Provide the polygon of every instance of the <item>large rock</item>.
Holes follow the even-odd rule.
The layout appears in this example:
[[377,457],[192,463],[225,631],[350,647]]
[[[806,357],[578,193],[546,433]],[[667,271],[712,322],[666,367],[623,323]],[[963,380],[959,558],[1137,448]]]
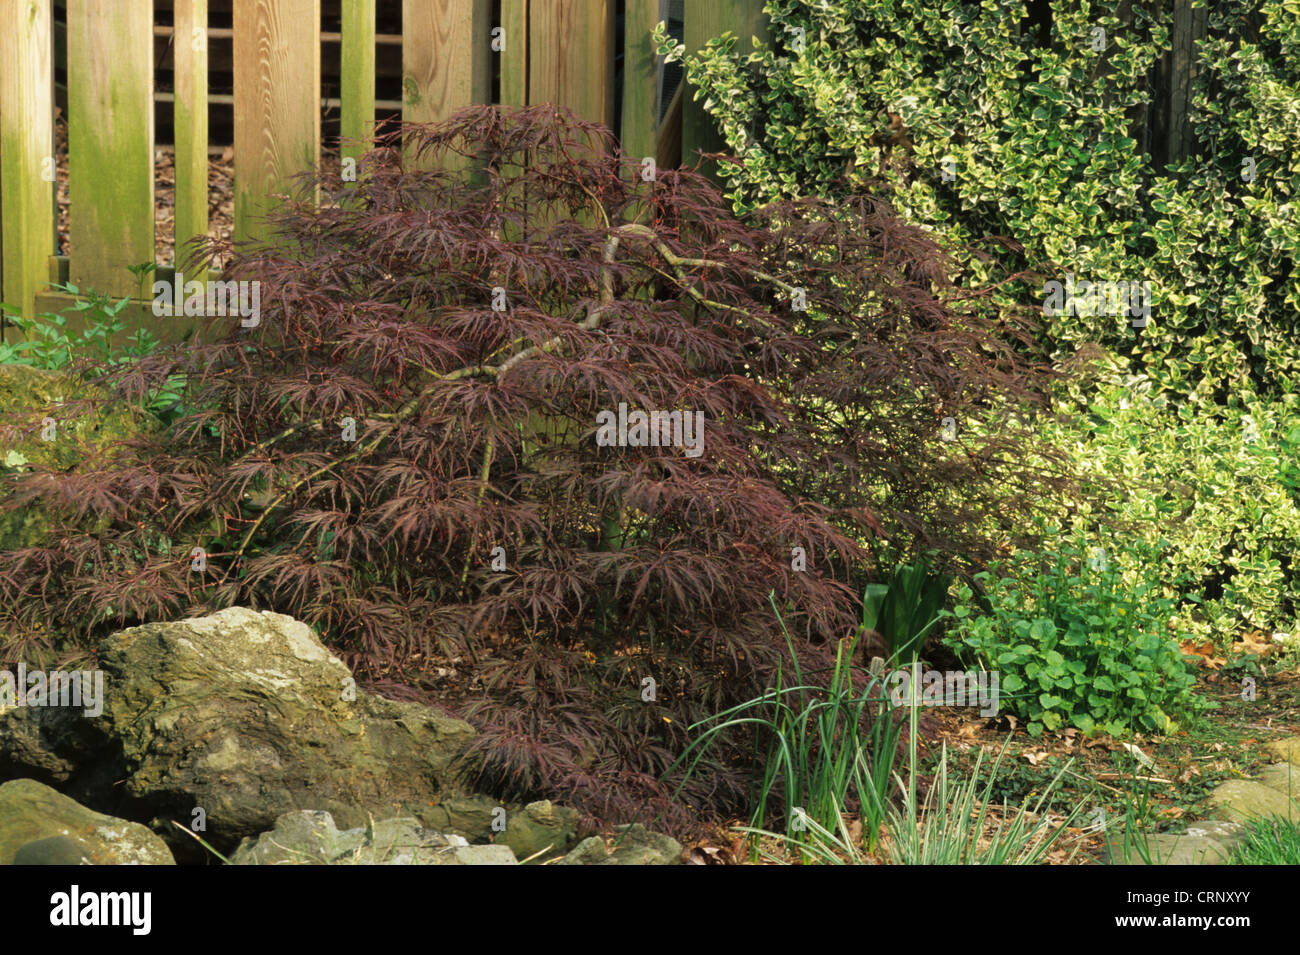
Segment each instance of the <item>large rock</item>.
[[18,707],[0,715],[0,775],[43,775],[90,806],[139,819],[175,820],[186,826],[205,816],[204,838],[222,851],[273,827],[280,816],[298,809],[328,810],[344,829],[364,826],[370,817],[414,816],[429,828],[476,839],[490,834],[495,801],[469,794],[463,775],[463,753],[475,734],[469,724],[419,704],[391,701],[355,689],[349,669],[326,650],[309,627],[285,615],[234,608],[205,617],[129,629],[109,637],[97,650],[105,681],[103,712],[97,719],[67,708]]
[[[64,470],[88,455],[93,449],[108,450],[120,446],[121,442],[156,424],[156,420],[140,408],[105,402],[96,411],[89,411],[83,406],[74,414],[72,404],[63,412],[64,403],[97,397],[94,386],[79,381],[72,374],[20,365],[0,364],[0,420],[8,423],[38,415],[55,420],[51,441],[39,435],[15,442],[4,441],[0,457],[0,468],[21,470],[31,465],[40,465]],[[49,527],[49,518],[39,507],[26,507],[12,511],[0,510],[0,550],[9,550],[39,544]]]
[[1266,743],[1264,747],[1265,751],[1275,756],[1283,762],[1288,762],[1296,766],[1300,766],[1300,736],[1290,736]]
[[[1126,847],[1122,836],[1113,836],[1107,843],[1107,861],[1111,864],[1146,865],[1226,865],[1236,849],[1244,839],[1244,827],[1235,822],[1211,819],[1189,825],[1185,834],[1153,833],[1130,838]],[[1143,840],[1139,847],[1138,840]]]
[[1244,822],[1255,816],[1267,818],[1276,816],[1300,822],[1300,806],[1294,798],[1262,782],[1234,779],[1220,784],[1209,796],[1209,804],[1218,809],[1219,814],[1231,820]]
[[166,845],[158,836],[142,825],[94,812],[37,781],[18,779],[0,785],[0,864],[86,864],[109,865],[134,864],[175,864]]
[[522,860],[534,859],[540,861],[563,855],[575,841],[579,813],[570,808],[558,806],[546,800],[527,804],[523,809],[508,813],[506,830],[500,841],[511,848],[516,856]]
[[1260,775],[1259,783],[1295,799],[1300,800],[1300,765],[1288,763],[1278,763],[1264,768]]
[[651,832],[639,823],[616,828],[612,844],[608,850],[604,839],[596,836],[588,837],[559,862],[563,865],[672,865],[681,864],[682,846],[671,837]]
[[229,860],[232,865],[274,865],[297,864],[356,865],[513,865],[518,863],[510,849],[503,845],[470,846],[463,837],[424,829],[415,818],[393,818],[370,823],[365,827],[339,831],[330,812],[300,811],[280,816],[272,831],[253,839],[245,839]]

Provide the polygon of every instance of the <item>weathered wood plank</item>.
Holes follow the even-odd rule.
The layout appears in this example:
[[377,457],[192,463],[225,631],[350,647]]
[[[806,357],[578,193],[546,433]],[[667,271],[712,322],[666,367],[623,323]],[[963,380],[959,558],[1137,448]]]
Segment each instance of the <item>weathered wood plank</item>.
[[154,140],[152,0],[68,0],[69,244],[71,282],[81,287],[117,296],[137,292],[137,281],[127,267],[154,261]]
[[528,38],[529,0],[501,0],[501,51],[494,53],[498,57],[500,73],[499,102],[504,105],[525,106],[528,102],[528,81],[529,47]]
[[[764,0],[687,0],[685,7],[684,42],[688,54],[693,54],[704,48],[709,40],[728,31],[738,35],[738,51],[745,55],[753,49],[753,37],[768,39],[768,22],[763,10]],[[693,167],[699,159],[699,152],[723,152],[727,148],[713,120],[704,109],[702,99],[695,100],[696,89],[687,89],[683,102],[682,131],[682,164]],[[716,171],[713,163],[703,163],[700,169],[711,176]]]
[[207,0],[175,0],[175,94],[174,107],[175,171],[175,203],[174,262],[184,268],[191,254],[188,243],[197,236],[206,236],[208,229],[208,69]]
[[660,168],[678,168],[682,163],[682,108],[685,84],[681,84],[677,87],[658,130],[655,152]]
[[47,285],[47,258],[54,249],[54,155],[52,85],[51,0],[0,0],[0,74],[0,194],[5,198],[0,221],[0,299],[30,318],[36,314],[36,296]]
[[234,39],[234,91],[235,239],[265,238],[265,229],[258,221],[276,206],[274,195],[293,192],[293,175],[318,167],[320,150],[320,0],[235,0],[233,11]]
[[340,69],[341,107],[341,157],[358,161],[366,149],[365,143],[374,136],[376,84],[375,0],[342,0],[342,39]]
[[458,110],[475,103],[486,103],[490,97],[491,67],[490,3],[485,0],[404,0],[403,7],[403,121],[410,123],[435,123],[445,120]]
[[658,65],[650,35],[660,19],[659,0],[627,0],[624,18],[624,77],[620,139],[625,155],[631,158],[654,157],[658,125],[656,110],[656,85]]
[[554,103],[565,106],[584,119],[612,126],[614,118],[614,34],[615,14],[613,0],[549,0],[531,3],[529,17],[529,104]]

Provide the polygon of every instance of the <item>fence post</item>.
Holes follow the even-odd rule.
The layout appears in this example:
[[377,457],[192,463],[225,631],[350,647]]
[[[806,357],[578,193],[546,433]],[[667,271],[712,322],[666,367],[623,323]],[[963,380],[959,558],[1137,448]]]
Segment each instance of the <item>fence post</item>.
[[137,295],[139,285],[126,267],[155,261],[154,200],[153,8],[151,0],[67,0],[67,22],[70,238],[69,281],[82,288],[114,295]]
[[340,76],[341,104],[341,158],[359,161],[374,133],[376,73],[375,50],[376,17],[375,0],[343,0],[342,6]]
[[566,106],[582,119],[612,126],[614,118],[614,9],[611,0],[547,0],[529,5],[529,103],[549,102]]
[[624,30],[624,65],[621,134],[620,138],[625,156],[632,158],[655,157],[658,126],[656,107],[657,60],[650,35],[659,20],[660,0],[626,0]]
[[48,281],[49,257],[54,250],[54,193],[55,165],[53,127],[51,20],[51,0],[0,0],[0,72],[0,196],[3,200],[0,240],[0,285],[3,300],[29,317],[35,316],[35,295]]
[[1155,100],[1146,113],[1151,119],[1150,150],[1156,169],[1164,169],[1167,164],[1176,164],[1195,153],[1198,142],[1193,122],[1191,105],[1195,80],[1202,68],[1197,55],[1199,44],[1206,36],[1208,11],[1204,5],[1194,5],[1192,0],[1175,0],[1170,31],[1171,47],[1157,63],[1155,79]]
[[439,123],[463,107],[488,101],[490,97],[491,67],[490,3],[485,0],[403,0],[403,122]]
[[277,205],[273,194],[293,191],[293,175],[318,167],[320,148],[320,0],[233,0],[234,91],[234,233],[236,240],[264,236],[265,227],[257,221]]
[[[175,157],[175,202],[174,261],[178,269],[185,270],[189,254],[186,244],[196,236],[206,236],[208,231],[208,71],[207,0],[176,0],[173,33],[175,72],[174,129]],[[191,278],[204,279],[196,274]]]
[[520,107],[528,105],[529,33],[529,0],[501,0],[501,41],[505,47],[497,54],[500,65],[500,79],[499,100],[500,104]]
[[[743,55],[753,50],[752,37],[768,38],[768,25],[763,9],[765,0],[687,0],[685,7],[684,42],[688,55],[696,54],[711,39],[729,30],[738,36],[737,50]],[[702,100],[694,100],[694,90],[685,89],[683,100],[682,135],[682,165],[693,166],[699,159],[698,152],[724,152],[726,146],[713,120],[704,109]],[[703,163],[700,168],[705,174],[716,175],[715,163]]]

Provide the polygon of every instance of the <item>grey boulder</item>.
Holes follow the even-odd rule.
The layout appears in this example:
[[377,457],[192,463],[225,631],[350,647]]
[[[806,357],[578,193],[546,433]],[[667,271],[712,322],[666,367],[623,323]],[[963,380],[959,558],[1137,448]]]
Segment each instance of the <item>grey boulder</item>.
[[512,865],[518,862],[510,849],[503,845],[469,845],[463,837],[424,829],[415,818],[395,818],[369,823],[364,827],[339,831],[330,813],[318,811],[299,811],[280,816],[273,830],[253,839],[245,839],[229,860],[232,865]]
[[682,846],[675,840],[667,836],[651,832],[639,823],[616,828],[612,847],[607,851],[605,840],[597,836],[589,837],[578,844],[560,863],[566,865],[672,865],[681,864]]

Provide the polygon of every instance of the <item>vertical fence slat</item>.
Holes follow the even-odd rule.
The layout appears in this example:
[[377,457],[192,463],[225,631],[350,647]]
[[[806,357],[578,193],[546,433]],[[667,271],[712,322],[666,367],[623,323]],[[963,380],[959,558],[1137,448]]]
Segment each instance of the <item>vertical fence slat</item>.
[[499,100],[502,105],[525,106],[528,102],[528,68],[529,58],[528,25],[529,0],[501,0],[501,23],[504,48],[498,55],[500,78]]
[[625,155],[635,158],[654,156],[658,125],[656,111],[657,58],[654,53],[651,34],[659,19],[660,0],[626,0],[624,23],[624,70],[622,112],[620,137]]
[[490,94],[491,67],[490,4],[487,0],[403,0],[403,118],[404,122],[431,123],[443,121],[463,107],[488,101]]
[[0,0],[0,101],[0,193],[3,197],[0,240],[0,278],[3,300],[29,317],[35,316],[35,295],[47,283],[49,255],[54,251],[54,158],[52,84],[51,0]]
[[115,295],[138,294],[137,281],[126,267],[154,261],[154,205],[153,12],[151,0],[67,0],[70,235],[70,281],[77,286]]
[[529,103],[556,103],[566,106],[583,119],[613,126],[614,48],[614,12],[612,0],[546,0],[530,4],[529,23],[530,66]]
[[174,108],[175,167],[175,206],[174,253],[176,266],[184,270],[189,254],[187,244],[194,236],[205,236],[208,231],[208,49],[207,26],[208,0],[176,0],[174,26],[175,95]]
[[375,49],[376,17],[375,0],[343,0],[342,7],[340,76],[342,157],[359,160],[366,148],[359,142],[371,140],[374,132],[376,76]]
[[274,193],[288,193],[294,188],[293,175],[317,167],[320,149],[320,0],[233,0],[234,95],[235,239],[266,237],[258,219],[275,207]]
[[[685,7],[684,41],[688,54],[694,54],[703,48],[709,40],[727,31],[738,35],[738,52],[746,54],[752,50],[752,37],[768,38],[767,18],[763,12],[764,0],[687,0]],[[726,147],[712,119],[703,108],[703,99],[696,101],[694,88],[686,88],[683,100],[682,135],[682,164],[691,167],[699,160],[698,152],[724,152]],[[713,174],[713,164],[705,163],[700,168],[707,173]]]

